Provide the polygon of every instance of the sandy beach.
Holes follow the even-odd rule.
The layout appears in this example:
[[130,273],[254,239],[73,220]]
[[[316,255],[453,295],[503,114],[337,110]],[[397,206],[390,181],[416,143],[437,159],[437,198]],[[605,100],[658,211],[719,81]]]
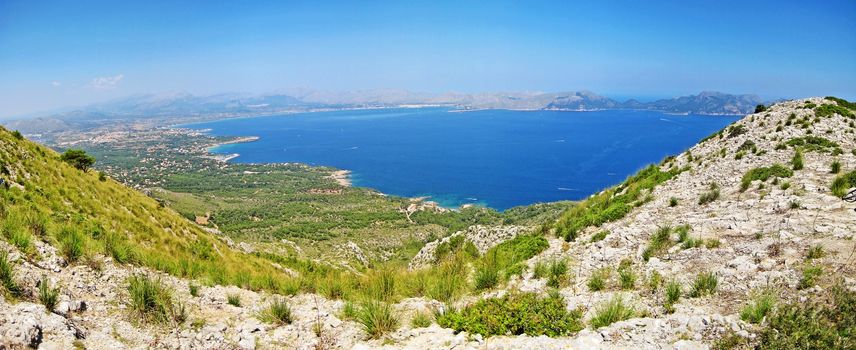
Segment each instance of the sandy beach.
[[351,187],[350,173],[352,173],[348,170],[338,170],[333,172],[329,177],[336,181],[340,185],[346,187]]

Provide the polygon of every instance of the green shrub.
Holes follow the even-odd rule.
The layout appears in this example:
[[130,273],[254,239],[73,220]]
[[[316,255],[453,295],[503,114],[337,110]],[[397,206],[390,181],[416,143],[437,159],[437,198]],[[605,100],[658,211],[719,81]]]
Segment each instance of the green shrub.
[[548,278],[547,285],[554,288],[557,288],[564,283],[564,279],[568,269],[567,264],[564,260],[556,260],[550,263],[549,270],[549,274]]
[[690,293],[690,297],[696,298],[715,293],[718,283],[718,278],[711,272],[703,272],[698,274],[693,283],[691,292]]
[[770,292],[764,292],[755,297],[753,301],[745,306],[741,311],[740,316],[742,320],[751,323],[759,323],[772,311],[776,301],[775,295]]
[[358,311],[355,305],[349,301],[346,301],[343,305],[341,312],[342,319],[349,320],[355,319],[358,312]]
[[467,273],[466,266],[460,258],[456,258],[443,263],[437,268],[432,270],[427,278],[427,293],[428,297],[441,301],[446,302],[452,301],[456,297],[463,292],[467,285],[466,281],[467,277]]
[[671,237],[671,227],[667,226],[659,228],[651,237],[648,245],[643,252],[642,258],[647,262],[651,257],[656,255],[667,249],[671,242],[670,235]]
[[164,323],[180,321],[186,317],[183,308],[173,304],[172,292],[166,287],[161,284],[159,280],[154,280],[145,275],[136,275],[129,278],[128,290],[131,297],[131,309],[135,312],[146,322]]
[[596,329],[607,326],[613,323],[625,320],[633,317],[636,312],[632,307],[626,305],[622,296],[615,296],[605,303],[596,308],[594,317],[590,321],[592,328]]
[[762,181],[767,181],[770,177],[779,178],[787,178],[793,176],[793,171],[779,164],[775,164],[769,167],[763,167],[755,168],[747,172],[743,177],[741,181],[741,192],[746,190],[750,186],[752,181],[758,180]]
[[326,276],[319,282],[318,289],[326,298],[335,300],[344,298],[347,293],[348,293],[349,289],[347,285],[347,278],[337,273],[331,273]]
[[283,299],[279,298],[275,298],[268,307],[260,312],[259,319],[264,322],[279,325],[290,324],[293,320],[291,309],[287,302]]
[[433,322],[431,314],[421,312],[416,313],[411,321],[411,328],[422,328],[429,327]]
[[702,193],[699,198],[698,205],[704,205],[714,201],[719,198],[720,194],[719,187],[717,183],[710,183],[708,191]]
[[809,136],[793,138],[786,142],[787,145],[801,149],[807,152],[834,152],[840,148],[839,144],[823,137],[809,135]]
[[681,247],[683,249],[687,249],[696,248],[701,246],[704,244],[704,240],[699,238],[692,237],[688,237],[682,242]]
[[604,289],[607,281],[611,273],[611,269],[607,267],[604,267],[593,272],[589,279],[587,283],[587,287],[592,291],[599,291]]
[[601,241],[606,238],[606,237],[610,232],[611,231],[603,230],[594,234],[591,238],[590,242],[596,242]]
[[15,274],[12,262],[8,260],[8,253],[5,251],[0,251],[0,281],[6,293],[14,297],[21,296],[22,290],[15,279]]
[[475,288],[478,290],[490,289],[497,285],[499,278],[498,272],[494,266],[481,266],[476,270],[475,279]]
[[395,285],[396,279],[395,272],[389,268],[383,267],[369,273],[362,281],[362,287],[366,296],[374,300],[385,301],[392,300],[395,295]]
[[673,168],[665,172],[661,171],[657,165],[650,165],[627,179],[621,184],[606,190],[583,201],[564,212],[555,223],[556,233],[558,237],[563,237],[568,241],[574,241],[581,230],[589,226],[599,226],[604,223],[613,221],[623,218],[633,208],[636,203],[644,200],[642,194],[686,170],[686,168]]
[[816,280],[822,275],[823,271],[822,266],[808,266],[803,269],[801,278],[798,285],[798,289],[804,289],[812,287],[816,284]]
[[637,279],[637,275],[632,268],[624,268],[618,270],[619,280],[621,289],[626,290],[630,290],[635,288],[635,284]]
[[856,292],[851,291],[839,284],[832,287],[827,295],[822,294],[806,302],[795,302],[777,306],[773,312],[767,316],[767,325],[760,331],[758,339],[758,348],[763,349],[852,349],[856,335]]
[[17,130],[13,130],[15,131],[12,131],[12,136],[16,139],[20,140],[23,139],[23,136],[21,132]]
[[665,292],[665,299],[664,306],[667,312],[670,313],[674,311],[674,304],[678,302],[682,293],[682,288],[681,284],[674,280],[672,280],[666,285]]
[[228,304],[236,307],[240,307],[241,305],[241,299],[239,294],[228,294],[227,297],[227,302]]
[[548,276],[548,265],[542,261],[537,261],[533,269],[533,278],[544,278]]
[[369,301],[362,304],[356,315],[356,319],[361,325],[370,338],[377,339],[390,332],[395,330],[398,326],[399,322],[394,314],[390,305],[379,301]]
[[830,188],[834,196],[841,197],[847,194],[847,191],[851,188],[856,186],[856,171],[851,171],[851,172],[840,175],[835,178],[830,186]]
[[762,104],[757,104],[759,105],[756,105],[754,113],[761,113],[766,111],[767,109],[767,107],[766,106]]
[[116,263],[128,263],[136,261],[137,257],[134,248],[128,243],[126,238],[121,235],[114,232],[108,232],[104,237],[103,241],[105,254],[111,256]]
[[705,241],[705,247],[708,249],[712,249],[719,248],[721,245],[721,241],[718,239],[712,238]]
[[814,245],[809,248],[806,254],[806,259],[809,260],[818,259],[823,257],[827,254],[826,253],[824,249],[823,246],[819,245]]
[[678,199],[675,197],[670,197],[669,201],[669,205],[670,207],[674,207],[678,205],[679,203]]
[[[676,227],[674,231],[677,235],[677,242],[680,243],[685,242],[689,237],[689,233],[692,228],[690,225],[686,224],[685,225],[681,225]],[[666,236],[667,239],[670,236]]]
[[194,297],[198,297],[199,295],[199,286],[193,283],[189,283],[189,285],[188,286],[190,295]]
[[59,287],[51,288],[49,279],[44,274],[39,282],[39,293],[38,298],[40,302],[45,306],[47,311],[50,312],[53,310],[57,303],[60,290]]
[[662,279],[662,275],[657,271],[653,271],[649,277],[648,286],[652,294],[653,293],[654,293],[659,289],[663,282]]
[[462,247],[465,241],[465,235],[457,235],[449,238],[449,240],[441,242],[436,248],[434,253],[435,261],[440,261],[446,257],[451,255]]
[[798,149],[795,152],[793,157],[791,161],[793,171],[794,170],[801,170],[804,168],[804,164],[802,152]]
[[85,252],[85,238],[76,227],[70,226],[65,226],[61,229],[59,238],[60,244],[60,250],[62,254],[68,262],[75,262],[83,256]]
[[836,174],[840,173],[841,169],[841,163],[837,160],[836,160],[831,163],[830,173],[835,174]]
[[854,118],[854,113],[844,107],[840,106],[836,104],[824,104],[815,108],[815,112],[816,116],[821,117],[829,117],[836,114],[849,118]]
[[567,335],[581,330],[583,326],[581,321],[582,312],[578,310],[572,311],[567,311],[565,302],[556,294],[542,298],[533,293],[510,293],[500,298],[483,299],[460,310],[449,310],[438,315],[437,321],[440,326],[483,336],[500,335],[517,335],[526,334],[532,336],[546,335],[551,337]]

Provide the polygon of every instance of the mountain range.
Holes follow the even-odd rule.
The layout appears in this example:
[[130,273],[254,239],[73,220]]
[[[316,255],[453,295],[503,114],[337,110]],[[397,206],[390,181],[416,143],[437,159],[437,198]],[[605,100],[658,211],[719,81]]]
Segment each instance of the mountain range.
[[641,102],[633,99],[622,102],[588,91],[547,93],[539,92],[447,93],[440,94],[415,92],[404,90],[362,90],[342,92],[300,89],[294,89],[279,93],[260,95],[229,93],[199,96],[186,93],[162,94],[140,94],[33,118],[14,120],[4,123],[9,127],[27,133],[37,133],[59,131],[73,126],[88,128],[120,119],[137,118],[172,118],[224,116],[266,114],[287,111],[304,111],[331,108],[378,108],[404,106],[445,106],[461,109],[569,110],[575,111],[621,109],[657,110],[669,113],[719,115],[733,115],[751,113],[757,105],[765,102],[759,96],[748,94],[738,95],[707,91],[698,94],[646,102]]

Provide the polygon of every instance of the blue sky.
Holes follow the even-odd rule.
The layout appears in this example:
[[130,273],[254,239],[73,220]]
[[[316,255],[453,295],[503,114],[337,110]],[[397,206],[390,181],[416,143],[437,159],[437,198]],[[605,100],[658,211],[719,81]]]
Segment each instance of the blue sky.
[[96,102],[136,93],[188,92],[198,94],[225,92],[262,93],[296,87],[337,90],[372,89],[405,89],[430,92],[535,91],[590,90],[613,97],[666,97],[715,90],[734,93],[756,93],[766,98],[836,95],[856,100],[856,1],[559,1],[551,2],[517,1],[336,2],[316,1],[226,2],[204,1],[0,1],[0,115],[8,116]]

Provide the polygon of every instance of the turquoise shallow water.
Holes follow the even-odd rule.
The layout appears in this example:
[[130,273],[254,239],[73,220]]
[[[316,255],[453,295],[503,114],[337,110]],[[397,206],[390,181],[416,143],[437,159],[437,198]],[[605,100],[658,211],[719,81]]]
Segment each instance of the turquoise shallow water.
[[257,142],[223,145],[213,150],[218,153],[240,153],[232,162],[258,163],[275,162],[299,162],[351,170],[354,185],[374,188],[384,193],[403,196],[428,196],[446,206],[474,203],[502,210],[515,206],[549,201],[581,199],[619,182],[644,166],[685,150],[706,136],[737,120],[737,116],[670,115],[658,112],[617,110],[588,112],[487,110],[461,113],[439,108],[389,109],[322,112],[223,120],[184,126],[197,129],[211,129],[212,135],[261,137]]

